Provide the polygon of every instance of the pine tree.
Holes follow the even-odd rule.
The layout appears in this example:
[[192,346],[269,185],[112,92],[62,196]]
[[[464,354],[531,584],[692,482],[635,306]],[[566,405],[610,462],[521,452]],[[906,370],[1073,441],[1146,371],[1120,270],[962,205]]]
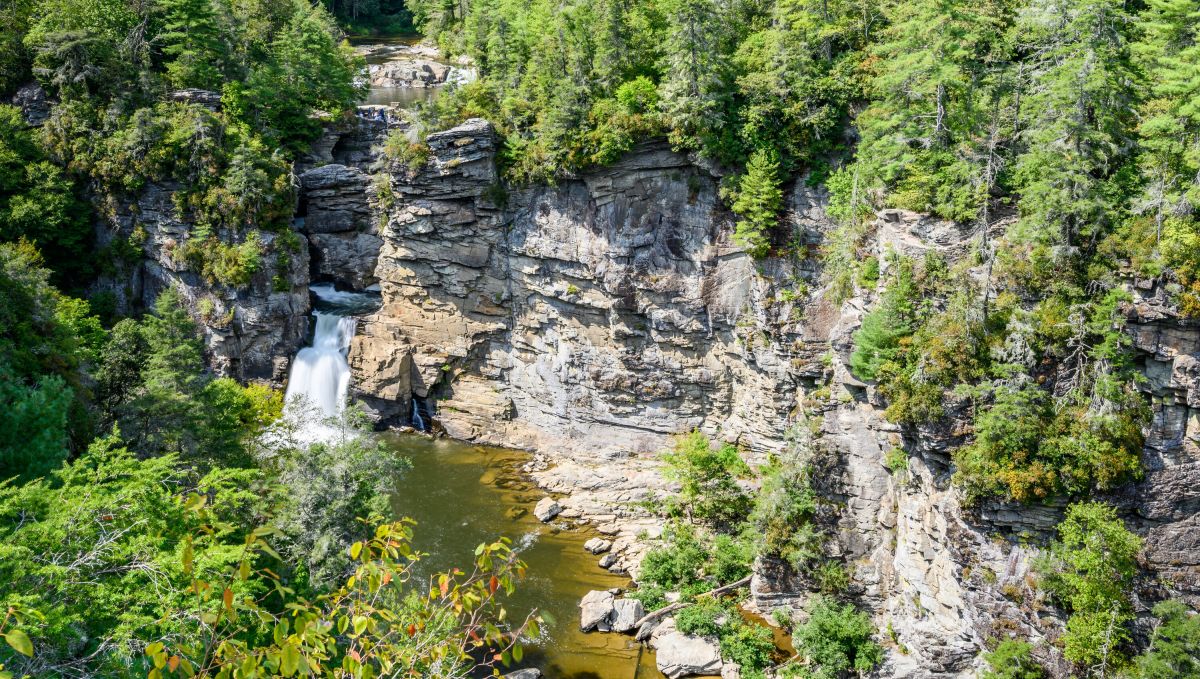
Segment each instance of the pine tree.
[[986,130],[989,67],[997,51],[1006,18],[1005,7],[995,2],[974,2],[970,0],[920,0],[894,4],[891,14],[892,24],[872,53],[880,59],[872,85],[873,103],[857,120],[862,138],[857,161],[862,175],[895,191],[893,202],[901,206],[963,220],[973,219],[979,207],[978,178],[982,171],[975,148]]
[[752,155],[743,175],[739,179],[737,195],[732,208],[741,217],[736,226],[734,238],[752,257],[759,258],[768,255],[772,231],[777,222],[782,203],[778,154],[772,149],[761,149]]
[[1200,4],[1192,0],[1150,0],[1139,18],[1143,37],[1133,48],[1149,80],[1150,98],[1143,106],[1139,130],[1143,149],[1142,164],[1147,190],[1138,210],[1154,216],[1156,238],[1161,238],[1165,222],[1172,221],[1175,228],[1195,229],[1194,206],[1200,205]]
[[1019,234],[1025,239],[1040,244],[1067,248],[1090,247],[1116,223],[1123,210],[1119,172],[1126,161],[1132,135],[1131,112],[1135,109],[1137,77],[1130,58],[1128,40],[1132,23],[1123,0],[1036,0],[1016,25],[1016,36],[1034,56],[1022,111],[1026,149],[1017,161],[1016,174],[1021,193]]
[[721,43],[720,28],[722,19],[713,0],[672,0],[667,13],[669,25],[665,49],[666,61],[664,70],[666,74],[662,87],[662,107],[672,128],[671,138],[676,147],[701,148],[701,136],[710,135],[722,122],[721,114],[725,64],[719,49]]
[[163,30],[159,37],[163,44],[163,53],[173,59],[167,64],[167,73],[173,85],[181,88],[192,87],[208,89],[219,88],[222,80],[223,63],[228,51],[222,40],[222,30],[212,0],[156,0],[164,17]]

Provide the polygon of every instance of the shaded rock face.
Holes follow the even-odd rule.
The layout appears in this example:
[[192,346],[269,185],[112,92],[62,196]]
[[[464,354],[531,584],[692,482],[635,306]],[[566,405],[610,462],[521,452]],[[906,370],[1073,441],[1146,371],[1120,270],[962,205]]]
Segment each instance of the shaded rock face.
[[332,281],[359,290],[376,283],[375,268],[382,241],[378,234],[377,223],[371,203],[375,196],[373,179],[363,170],[337,163],[331,163],[307,171],[300,175],[300,210],[296,221],[298,229],[307,236],[310,248],[312,274],[315,278]]
[[[205,351],[210,368],[217,374],[245,381],[262,380],[280,386],[286,378],[290,359],[303,344],[308,330],[309,297],[308,250],[301,238],[300,249],[283,258],[265,254],[247,286],[237,289],[209,282],[177,260],[172,254],[187,238],[193,226],[175,210],[172,195],[181,187],[168,183],[151,183],[134,198],[118,205],[96,225],[97,247],[107,247],[120,238],[140,249],[142,257],[136,261],[113,261],[116,271],[105,275],[93,285],[93,292],[110,293],[119,312],[130,314],[149,309],[162,291],[173,286],[179,290],[204,335]],[[279,234],[261,232],[264,249],[269,252],[276,249]],[[238,240],[237,234],[221,234],[225,240]]]

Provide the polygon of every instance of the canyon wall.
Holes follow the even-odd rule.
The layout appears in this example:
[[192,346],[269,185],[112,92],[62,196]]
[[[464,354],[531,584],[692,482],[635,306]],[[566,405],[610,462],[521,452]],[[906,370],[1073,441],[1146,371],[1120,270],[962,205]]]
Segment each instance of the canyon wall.
[[[936,428],[908,429],[887,422],[874,387],[854,379],[847,366],[854,332],[875,294],[836,302],[829,298],[816,255],[834,226],[824,212],[825,194],[799,180],[787,194],[787,217],[794,233],[793,254],[755,262],[729,240],[734,220],[718,198],[718,178],[661,144],[643,144],[616,163],[548,187],[503,188],[496,169],[496,135],[482,120],[429,136],[430,160],[416,170],[391,166],[365,150],[382,131],[349,131],[332,144],[360,151],[310,172],[346,177],[341,190],[307,197],[310,215],[330,208],[364,215],[355,230],[381,242],[376,261],[367,256],[333,278],[352,284],[380,284],[384,306],[362,322],[351,353],[356,391],[385,423],[407,423],[414,398],[435,400],[438,421],[455,438],[534,449],[542,454],[534,468],[542,485],[565,494],[564,505],[614,532],[622,555],[613,568],[636,568],[638,533],[652,526],[635,503],[669,489],[654,472],[656,453],[668,445],[671,435],[697,428],[743,447],[755,462],[799,444],[811,452],[832,538],[826,550],[852,571],[854,592],[889,633],[889,660],[881,676],[969,676],[988,641],[1012,635],[1037,641],[1059,635],[1063,621],[1039,598],[1030,572],[1037,545],[1053,535],[1062,507],[985,504],[965,509],[951,481],[950,453],[969,430],[965,412]],[[1161,289],[1141,287],[1138,303],[1129,306],[1130,331],[1145,363],[1156,415],[1146,448],[1148,477],[1112,498],[1147,540],[1148,571],[1164,577],[1139,588],[1147,603],[1168,593],[1194,596],[1199,551],[1195,543],[1197,362],[1200,330],[1170,313]],[[952,262],[968,255],[981,235],[958,225],[889,209],[872,226],[875,254],[939,252]],[[760,608],[804,601],[806,584],[777,564],[761,563],[752,592]],[[884,458],[896,446],[908,452],[908,469],[889,471]],[[1067,671],[1054,650],[1042,648],[1043,662]],[[312,233],[313,251],[326,250]]]

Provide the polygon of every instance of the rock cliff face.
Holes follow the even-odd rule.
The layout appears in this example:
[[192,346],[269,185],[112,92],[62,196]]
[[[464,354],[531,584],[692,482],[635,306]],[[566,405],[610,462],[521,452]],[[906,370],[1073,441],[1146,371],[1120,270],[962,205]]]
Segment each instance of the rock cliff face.
[[[823,192],[798,181],[786,196],[795,254],[754,262],[728,240],[734,221],[717,198],[717,178],[661,144],[641,145],[619,162],[556,185],[504,190],[496,169],[497,140],[489,125],[477,120],[429,137],[430,161],[414,172],[378,157],[387,123],[359,119],[329,131],[297,171],[300,193],[296,224],[303,250],[288,262],[270,261],[243,291],[226,289],[179,267],[171,254],[188,230],[171,205],[171,186],[152,186],[100,226],[102,244],[133,237],[145,257],[103,282],[124,307],[147,306],[165,285],[178,285],[202,318],[214,368],[227,375],[281,380],[307,329],[309,276],[358,289],[379,285],[384,303],[378,312],[362,319],[350,353],[355,394],[386,424],[408,424],[417,401],[454,437],[539,451],[530,468],[543,487],[562,495],[563,517],[588,517],[612,543],[603,564],[614,571],[636,570],[643,547],[637,537],[662,530],[636,503],[669,488],[657,472],[657,455],[675,434],[696,428],[742,446],[760,463],[769,453],[802,448],[812,456],[831,539],[826,551],[851,571],[857,597],[893,635],[884,677],[970,676],[987,641],[1014,633],[1034,641],[1059,635],[1063,622],[1039,602],[1030,577],[1033,544],[1051,535],[1062,508],[992,504],[965,509],[950,482],[950,451],[962,441],[963,419],[937,428],[903,429],[883,419],[883,401],[846,368],[852,337],[872,299],[831,300],[816,256],[831,232]],[[1175,315],[1161,286],[1138,282],[1127,315],[1156,414],[1145,448],[1146,478],[1110,497],[1145,538],[1147,567],[1162,580],[1139,589],[1148,602],[1167,593],[1200,602],[1200,482],[1200,327]],[[876,253],[937,251],[952,261],[967,255],[980,234],[912,213],[885,210],[871,229]],[[803,604],[808,585],[777,564],[760,563],[751,590],[759,608]],[[883,461],[898,446],[908,453],[907,469],[890,471]],[[1051,650],[1045,664],[1065,670]]]
[[[309,235],[321,274],[358,287],[378,281],[384,298],[381,311],[363,320],[351,353],[356,389],[384,422],[407,423],[413,399],[436,401],[437,418],[449,434],[462,439],[532,448],[544,453],[532,469],[545,487],[563,493],[566,516],[588,515],[613,537],[611,568],[637,568],[637,534],[655,526],[630,505],[665,486],[655,472],[655,457],[672,435],[696,428],[743,446],[758,457],[804,440],[814,456],[834,538],[828,549],[852,570],[858,596],[895,635],[884,676],[967,676],[988,640],[1013,634],[1037,640],[1060,634],[1062,622],[1039,604],[1030,574],[1034,543],[1052,534],[1062,509],[1049,507],[986,505],[965,510],[950,482],[950,450],[961,442],[962,421],[934,430],[905,430],[884,420],[879,396],[848,373],[852,337],[870,300],[831,301],[814,258],[780,257],[756,263],[729,242],[733,219],[718,202],[716,178],[660,144],[641,145],[618,163],[552,186],[501,190],[495,165],[496,139],[487,123],[475,121],[428,138],[432,159],[417,172],[395,169],[366,177],[374,157],[358,130],[332,142],[359,152],[304,174]],[[1197,455],[1200,330],[1172,315],[1161,290],[1150,287],[1129,310],[1131,334],[1143,355],[1156,417],[1146,446],[1147,478],[1115,497],[1146,538],[1149,564],[1178,595],[1195,596],[1200,557],[1194,525],[1200,498]],[[952,261],[967,255],[980,234],[912,213],[885,210],[872,228],[878,253],[938,251]],[[788,213],[798,246],[817,251],[832,228],[821,192],[798,182],[788,194]],[[804,600],[804,585],[773,564],[761,564],[752,589],[761,608]],[[908,469],[890,472],[883,459],[896,446],[908,452]],[[326,233],[354,243],[345,257],[322,243]],[[1051,651],[1044,662],[1065,670]]]
[[[300,249],[284,258],[266,255],[246,286],[235,288],[208,281],[182,263],[173,255],[191,231],[191,226],[175,207],[172,195],[179,187],[168,183],[150,183],[141,193],[115,206],[96,226],[98,247],[120,245],[140,251],[140,257],[128,258],[113,257],[114,270],[95,283],[96,292],[111,292],[119,311],[130,313],[150,308],[161,291],[173,285],[180,291],[203,330],[209,364],[218,374],[244,380],[263,380],[282,385],[291,357],[302,344],[308,329],[309,297],[308,250],[300,238]],[[264,252],[290,247],[277,242],[281,235],[263,231],[261,235]]]

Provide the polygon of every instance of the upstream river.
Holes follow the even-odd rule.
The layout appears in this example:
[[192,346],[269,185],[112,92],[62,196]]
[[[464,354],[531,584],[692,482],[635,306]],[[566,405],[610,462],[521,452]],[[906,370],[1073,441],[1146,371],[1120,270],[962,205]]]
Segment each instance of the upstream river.
[[410,434],[384,434],[396,451],[410,459],[414,467],[402,475],[392,506],[397,515],[415,518],[414,547],[429,554],[422,562],[420,576],[470,564],[476,545],[503,536],[511,538],[530,569],[507,604],[511,618],[521,619],[535,607],[548,621],[542,640],[526,647],[523,662],[505,671],[527,667],[539,667],[548,679],[661,679],[650,649],[642,650],[632,636],[600,633],[584,634],[579,631],[579,600],[590,590],[630,586],[629,578],[615,576],[597,566],[598,557],[583,550],[582,544],[596,534],[585,528],[567,527],[566,520],[543,524],[532,516],[532,506],[544,495],[520,469],[530,456],[520,451],[480,446]]

